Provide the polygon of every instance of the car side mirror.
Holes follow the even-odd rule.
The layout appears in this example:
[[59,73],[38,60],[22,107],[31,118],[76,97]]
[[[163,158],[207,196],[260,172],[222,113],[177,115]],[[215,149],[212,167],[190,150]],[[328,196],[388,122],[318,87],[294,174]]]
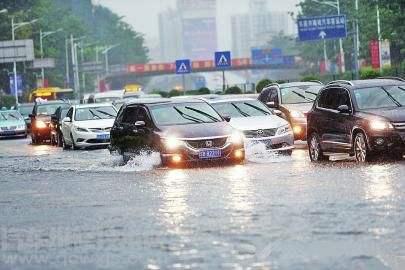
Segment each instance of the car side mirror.
[[266,105],[270,108],[278,108],[278,104],[275,103],[277,102],[271,101],[269,102],[267,102]]
[[146,126],[146,123],[143,121],[136,121],[135,124],[136,127],[142,127]]
[[51,120],[57,120],[57,115],[56,114],[52,114],[51,116]]
[[340,112],[338,113],[351,113],[351,111],[347,105],[341,105],[336,109]]
[[62,122],[71,122],[71,118],[70,117],[67,117],[63,118]]
[[223,116],[223,117],[226,122],[230,122],[231,121],[231,117],[229,116]]
[[32,118],[35,116],[33,114],[29,114],[29,117]]

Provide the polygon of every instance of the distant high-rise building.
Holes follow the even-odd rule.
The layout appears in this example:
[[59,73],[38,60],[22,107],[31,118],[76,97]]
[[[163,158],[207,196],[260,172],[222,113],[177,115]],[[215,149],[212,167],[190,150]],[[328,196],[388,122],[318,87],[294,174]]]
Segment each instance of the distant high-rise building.
[[249,10],[248,14],[235,15],[231,17],[232,39],[232,45],[236,57],[246,57],[250,56],[251,47],[261,47],[266,46],[267,42],[271,40],[271,37],[278,35],[281,32],[288,35],[293,34],[293,23],[287,12],[273,11],[269,11],[268,6],[268,0],[250,0],[249,5]]
[[169,10],[160,14],[159,19],[159,31],[162,60],[167,61],[173,61],[180,58],[189,58],[193,60],[211,59],[217,47],[216,6],[216,0],[177,0],[177,10]]

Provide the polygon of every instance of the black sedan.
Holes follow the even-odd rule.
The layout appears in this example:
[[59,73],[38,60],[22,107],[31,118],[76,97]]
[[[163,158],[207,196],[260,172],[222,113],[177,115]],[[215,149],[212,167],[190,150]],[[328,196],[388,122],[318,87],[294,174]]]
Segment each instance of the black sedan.
[[370,161],[381,155],[389,156],[395,159],[402,159],[405,151],[405,81],[398,78],[388,78],[358,81],[334,81],[322,89],[308,115],[308,144],[311,161],[325,160],[330,153],[348,153],[355,157],[358,162]]
[[111,132],[111,143],[110,150],[119,152],[126,160],[144,150],[159,151],[163,165],[183,165],[190,162],[209,161],[228,160],[239,164],[244,160],[245,156],[242,134],[233,130],[229,124],[206,102],[195,99],[138,99],[123,105],[119,112]]

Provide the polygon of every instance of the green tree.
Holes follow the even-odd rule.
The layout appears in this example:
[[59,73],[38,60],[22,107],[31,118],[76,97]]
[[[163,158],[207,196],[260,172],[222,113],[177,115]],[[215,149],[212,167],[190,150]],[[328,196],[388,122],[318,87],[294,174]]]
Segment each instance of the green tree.
[[233,87],[228,87],[230,88],[226,89],[225,94],[229,95],[230,94],[242,94],[242,89],[237,86],[231,86]]
[[256,87],[256,91],[257,93],[261,93],[262,90],[268,85],[272,83],[274,83],[269,79],[263,79],[257,83]]

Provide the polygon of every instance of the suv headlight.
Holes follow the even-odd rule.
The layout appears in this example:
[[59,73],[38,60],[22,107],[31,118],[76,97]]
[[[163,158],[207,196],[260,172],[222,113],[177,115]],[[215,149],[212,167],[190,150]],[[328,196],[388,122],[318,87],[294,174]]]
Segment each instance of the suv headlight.
[[242,132],[238,131],[233,131],[233,132],[229,138],[228,137],[228,142],[230,142],[230,143],[238,145],[243,144],[244,138],[244,136]]
[[171,137],[164,138],[163,140],[165,147],[169,150],[175,150],[179,148],[183,143],[184,142],[175,137],[169,136]]
[[89,132],[86,128],[76,127],[75,126],[76,131],[81,132]]
[[297,111],[293,110],[290,112],[290,116],[293,118],[305,118],[304,112],[303,114],[301,111]]
[[393,125],[391,123],[381,120],[371,120],[370,123],[370,127],[372,130],[379,131],[390,129],[394,129]]
[[276,133],[276,135],[280,135],[288,133],[292,131],[291,127],[288,123],[288,125],[283,126],[279,128],[278,129]]

